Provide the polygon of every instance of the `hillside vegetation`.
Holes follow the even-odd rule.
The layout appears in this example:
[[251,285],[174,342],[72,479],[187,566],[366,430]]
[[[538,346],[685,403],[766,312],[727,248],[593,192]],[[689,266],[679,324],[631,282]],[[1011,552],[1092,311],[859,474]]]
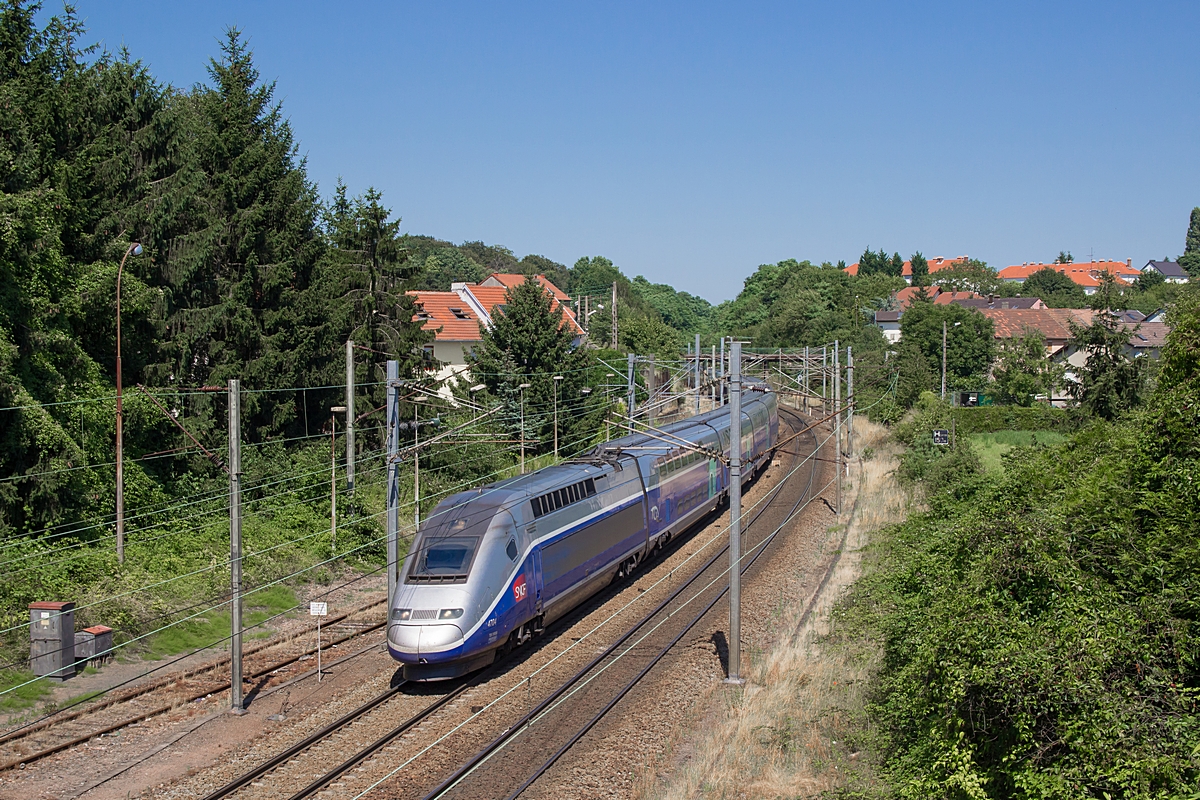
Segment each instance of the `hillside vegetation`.
[[1200,766],[1200,503],[1195,476],[1200,472],[1200,300],[1194,289],[1180,296],[1155,391],[1142,410],[1113,421],[1091,421],[1059,445],[1015,448],[1000,472],[985,473],[965,436],[953,450],[929,451],[929,429],[947,425],[949,411],[930,396],[898,433],[909,446],[901,470],[921,486],[930,509],[883,533],[876,545],[871,569],[838,613],[839,636],[845,641],[881,641],[884,654],[874,682],[869,722],[896,797],[997,798],[1195,798]]

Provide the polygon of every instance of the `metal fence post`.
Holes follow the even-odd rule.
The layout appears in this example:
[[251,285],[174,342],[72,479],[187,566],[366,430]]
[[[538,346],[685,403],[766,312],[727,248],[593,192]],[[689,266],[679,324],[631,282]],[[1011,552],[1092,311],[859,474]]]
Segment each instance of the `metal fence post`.
[[399,471],[400,467],[399,452],[399,361],[389,360],[386,367],[387,385],[386,415],[387,457],[386,537],[387,543],[388,594],[389,610],[395,596],[397,580],[399,509]]
[[739,684],[745,683],[740,676],[740,571],[741,549],[741,440],[742,436],[741,413],[741,342],[730,341],[730,488],[730,572],[729,579],[730,601],[730,620],[728,650],[729,675],[725,682]]
[[228,433],[230,505],[231,635],[231,711],[236,714],[244,713],[242,661],[242,580],[241,503],[240,482],[241,472],[240,445],[240,380],[231,378],[228,382]]

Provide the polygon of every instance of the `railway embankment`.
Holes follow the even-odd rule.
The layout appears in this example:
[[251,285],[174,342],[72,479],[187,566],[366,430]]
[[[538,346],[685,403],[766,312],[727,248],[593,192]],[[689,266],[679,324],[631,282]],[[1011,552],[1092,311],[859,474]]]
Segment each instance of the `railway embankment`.
[[[1107,419],[1086,418],[1055,436],[1010,436],[1008,441],[976,442],[975,431],[940,449],[927,442],[930,428],[943,428],[950,411],[930,396],[893,432],[904,446],[892,475],[921,498],[902,522],[878,529],[861,552],[861,575],[819,621],[807,646],[791,657],[783,647],[756,665],[758,679],[692,728],[706,731],[676,748],[691,761],[643,794],[656,797],[812,796],[821,792],[853,797],[1193,797],[1200,773],[1200,500],[1195,488],[1200,462],[1200,299],[1179,305],[1152,394],[1140,409]],[[1010,444],[1008,451],[985,464],[979,445]],[[854,563],[851,532],[840,567]]]
[[861,573],[867,548],[875,533],[906,518],[913,496],[896,478],[901,449],[883,426],[856,420],[858,456],[851,463],[843,514],[830,515],[820,536],[813,539],[813,569],[793,575],[803,590],[782,592],[770,613],[772,635],[751,651],[744,688],[718,687],[674,736],[667,765],[656,774],[647,774],[636,796],[648,798],[745,797],[809,797],[848,785],[876,784],[871,758],[864,750],[862,731],[867,727],[865,710],[870,677],[879,664],[879,648],[870,643],[852,649],[830,641],[830,620],[836,604]]

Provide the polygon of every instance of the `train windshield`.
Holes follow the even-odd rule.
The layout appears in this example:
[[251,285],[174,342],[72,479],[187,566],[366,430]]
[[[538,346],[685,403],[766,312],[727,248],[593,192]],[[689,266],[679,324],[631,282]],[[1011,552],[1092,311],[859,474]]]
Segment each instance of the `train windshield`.
[[406,582],[458,582],[467,578],[479,544],[501,506],[501,497],[484,495],[448,502],[438,507],[424,524],[411,552],[412,558]]

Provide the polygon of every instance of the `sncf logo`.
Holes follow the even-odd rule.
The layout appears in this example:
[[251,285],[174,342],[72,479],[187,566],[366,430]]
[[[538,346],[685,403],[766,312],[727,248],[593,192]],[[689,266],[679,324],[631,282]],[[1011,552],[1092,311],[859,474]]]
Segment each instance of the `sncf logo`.
[[525,577],[522,573],[514,582],[512,588],[515,602],[519,603],[527,596],[527,586]]

